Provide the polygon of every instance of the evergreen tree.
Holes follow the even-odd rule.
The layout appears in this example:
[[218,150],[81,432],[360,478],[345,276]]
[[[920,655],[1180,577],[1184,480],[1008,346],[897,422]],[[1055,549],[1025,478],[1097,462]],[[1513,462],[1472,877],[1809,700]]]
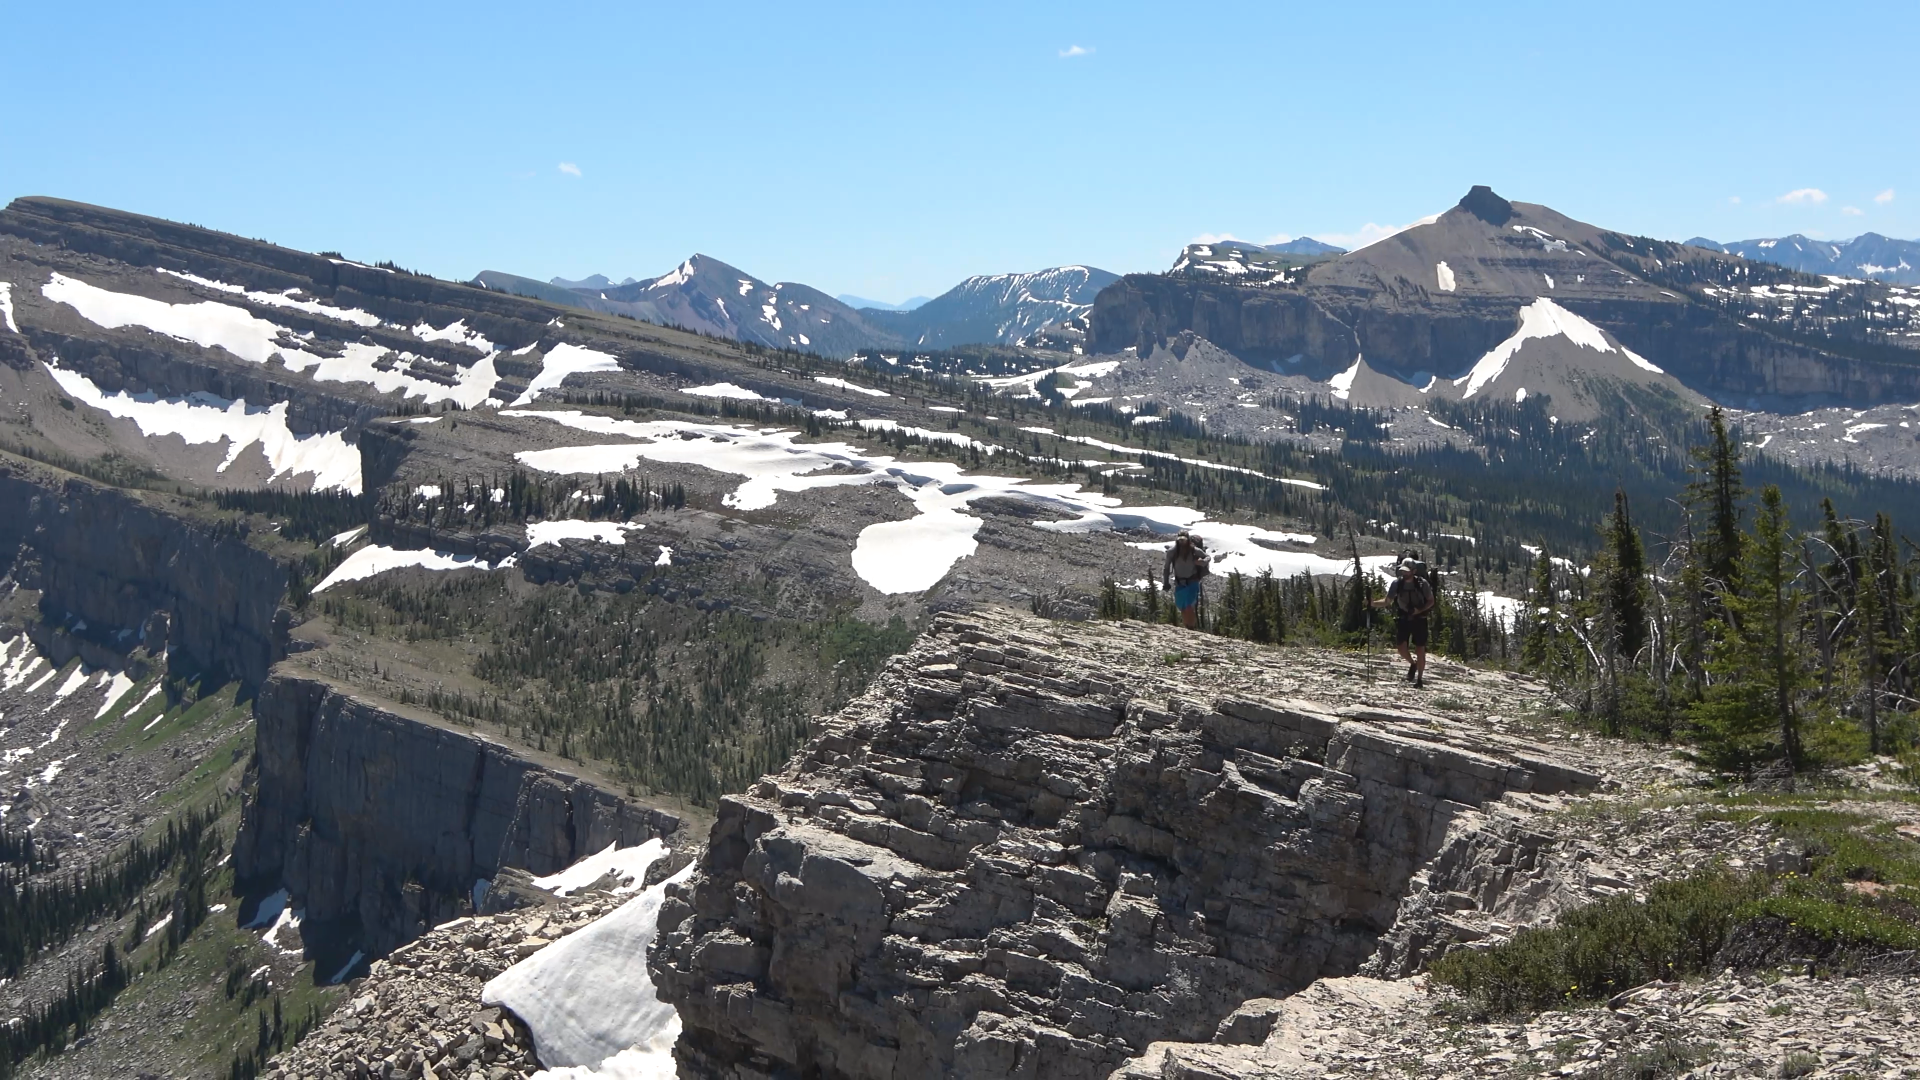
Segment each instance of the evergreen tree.
[[1531,585],[1524,612],[1526,629],[1522,646],[1522,663],[1531,668],[1543,670],[1547,667],[1557,629],[1555,622],[1558,605],[1558,597],[1554,582],[1552,557],[1544,548],[1535,556]]
[[1744,766],[1771,759],[1783,760],[1794,771],[1807,761],[1802,736],[1802,695],[1815,682],[1797,637],[1804,621],[1806,598],[1798,574],[1790,525],[1778,488],[1770,485],[1762,492],[1762,502],[1738,577],[1742,588],[1726,596],[1729,614],[1711,651],[1715,680],[1691,714],[1705,736],[1709,756],[1724,766]]
[[1612,650],[1631,668],[1648,638],[1645,553],[1639,534],[1631,523],[1626,492],[1617,488],[1614,509],[1606,529],[1608,561],[1607,578],[1603,583],[1605,603],[1610,612]]
[[1724,415],[1716,404],[1709,413],[1709,444],[1693,449],[1695,480],[1687,486],[1687,504],[1705,511],[1705,530],[1694,538],[1694,549],[1705,578],[1716,588],[1727,591],[1736,590],[1744,539],[1740,524],[1741,506],[1745,494],[1742,482],[1739,447],[1726,425]]
[[1351,577],[1347,587],[1345,601],[1340,626],[1342,633],[1351,636],[1366,631],[1370,596],[1370,587],[1357,548],[1357,539],[1350,537],[1353,565]]

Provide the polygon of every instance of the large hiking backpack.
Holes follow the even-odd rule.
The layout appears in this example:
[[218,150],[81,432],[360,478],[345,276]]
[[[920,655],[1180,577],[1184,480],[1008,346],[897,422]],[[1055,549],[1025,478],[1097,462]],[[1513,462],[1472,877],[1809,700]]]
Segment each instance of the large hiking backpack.
[[1401,593],[1407,601],[1404,607],[1398,598],[1395,605],[1400,613],[1410,615],[1427,607],[1434,601],[1433,586],[1429,576],[1428,565],[1411,550],[1402,555],[1402,562],[1411,561],[1413,565],[1413,575],[1410,583],[1412,587],[1410,591]]

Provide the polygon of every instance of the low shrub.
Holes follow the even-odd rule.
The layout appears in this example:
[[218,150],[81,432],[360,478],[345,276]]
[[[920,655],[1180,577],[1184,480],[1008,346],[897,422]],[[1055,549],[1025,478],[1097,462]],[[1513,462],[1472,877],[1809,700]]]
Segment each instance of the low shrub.
[[1652,980],[1683,978],[1703,971],[1725,944],[1743,905],[1763,898],[1766,886],[1762,880],[1720,872],[1652,885],[1644,902],[1620,895],[1569,913],[1554,927],[1521,931],[1508,942],[1491,949],[1454,949],[1432,966],[1432,979],[1461,991],[1481,1013],[1492,1015],[1534,1012],[1564,1004],[1604,999]]

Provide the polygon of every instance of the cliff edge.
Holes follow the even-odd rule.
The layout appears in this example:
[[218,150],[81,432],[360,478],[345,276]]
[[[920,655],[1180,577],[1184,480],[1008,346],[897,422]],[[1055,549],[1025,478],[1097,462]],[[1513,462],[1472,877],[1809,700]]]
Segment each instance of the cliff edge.
[[[988,612],[944,617],[855,704],[830,721],[787,769],[724,802],[694,879],[669,894],[649,961],[657,987],[685,1024],[676,1052],[682,1077],[1103,1077],[1156,1041],[1205,1041],[1247,999],[1287,996],[1324,977],[1401,966],[1450,938],[1434,904],[1410,901],[1441,854],[1456,878],[1505,860],[1502,883],[1538,871],[1538,845],[1472,841],[1501,830],[1498,805],[1592,791],[1604,782],[1590,759],[1433,715],[1368,703],[1397,693],[1336,662],[1306,675],[1287,668],[1298,656],[1133,624],[1068,624]],[[1459,692],[1483,699],[1482,716],[1527,690],[1500,676],[1455,670]],[[1318,688],[1314,703],[1288,695]]]

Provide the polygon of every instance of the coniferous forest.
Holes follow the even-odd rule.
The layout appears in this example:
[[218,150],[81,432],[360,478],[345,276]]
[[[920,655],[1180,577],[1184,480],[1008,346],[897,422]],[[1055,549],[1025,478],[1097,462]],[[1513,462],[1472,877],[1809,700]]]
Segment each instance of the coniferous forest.
[[[1471,545],[1408,548],[1415,555],[1435,554],[1427,573],[1437,587],[1432,632],[1434,654],[1524,670],[1544,679],[1566,710],[1608,734],[1681,742],[1704,763],[1733,774],[1785,777],[1874,755],[1904,755],[1920,764],[1920,549],[1884,511],[1868,519],[1841,515],[1827,497],[1809,514],[1796,513],[1776,479],[1780,469],[1762,464],[1757,488],[1738,438],[1717,408],[1701,424],[1687,456],[1685,482],[1665,494],[1671,523],[1665,535],[1651,538],[1635,514],[1640,503],[1622,486],[1590,517],[1591,540],[1561,550],[1541,548],[1527,561],[1522,601],[1510,617],[1484,603],[1490,567]],[[1340,579],[1245,577],[1236,573],[1212,580],[1202,609],[1203,626],[1213,633],[1266,643],[1358,644],[1385,628],[1366,612],[1380,585],[1359,572]],[[1171,600],[1151,578],[1143,589],[1107,580],[1097,605],[1101,618],[1178,622]]]

